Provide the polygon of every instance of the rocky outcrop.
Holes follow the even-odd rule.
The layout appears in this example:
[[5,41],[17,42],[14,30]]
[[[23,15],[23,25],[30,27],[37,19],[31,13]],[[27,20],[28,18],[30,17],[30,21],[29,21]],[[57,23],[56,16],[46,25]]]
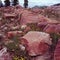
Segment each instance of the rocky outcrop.
[[26,48],[30,56],[34,56],[41,55],[47,52],[49,48],[49,45],[53,44],[52,43],[50,39],[50,35],[46,33],[42,32],[35,31],[31,31],[29,32],[24,36],[21,38],[21,42],[24,46],[25,45]]

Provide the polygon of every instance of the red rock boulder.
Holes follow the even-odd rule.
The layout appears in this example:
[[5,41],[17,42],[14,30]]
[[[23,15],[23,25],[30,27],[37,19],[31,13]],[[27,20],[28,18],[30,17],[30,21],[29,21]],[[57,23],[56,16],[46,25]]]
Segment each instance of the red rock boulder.
[[7,37],[10,38],[11,38],[17,35],[21,36],[23,34],[22,31],[11,31],[7,33]]
[[45,32],[50,33],[60,33],[60,24],[55,25],[57,24],[48,24],[44,29]]
[[43,54],[47,52],[49,48],[49,45],[53,44],[52,43],[50,39],[50,35],[46,33],[42,32],[35,31],[31,31],[26,34],[26,35],[21,38],[21,42],[26,48],[30,56],[34,56]]

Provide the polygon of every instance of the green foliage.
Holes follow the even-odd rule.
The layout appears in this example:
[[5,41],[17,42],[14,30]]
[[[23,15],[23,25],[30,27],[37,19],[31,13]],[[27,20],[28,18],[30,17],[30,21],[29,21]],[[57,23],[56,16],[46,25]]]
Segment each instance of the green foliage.
[[54,50],[58,41],[58,40],[60,37],[60,35],[56,34],[57,33],[52,33],[51,35],[50,33],[52,40],[52,47],[51,45],[52,48],[50,49]]
[[24,57],[20,57],[20,58],[16,56],[15,57],[14,55],[13,60],[25,60],[25,58]]
[[18,55],[16,56],[20,55],[21,50],[20,52],[19,41],[18,36],[14,36],[12,39],[13,42],[8,43],[6,46],[7,47],[9,52],[11,52],[12,51],[14,55]]
[[7,47],[9,51],[16,51],[14,50],[18,49],[18,45],[13,42],[9,43],[5,46]]
[[40,31],[40,29],[37,25],[37,23],[28,23],[27,26],[30,26],[32,32],[33,31]]
[[19,37],[18,35],[15,36],[11,39],[15,42],[13,43],[19,44],[19,40],[20,42]]
[[12,38],[12,40],[13,42],[8,43],[6,46],[8,50],[8,52],[12,53],[10,52],[12,52],[14,56],[13,59],[14,60],[29,60],[27,56],[29,55],[27,54],[26,50],[22,51],[19,45],[21,44],[19,43],[20,41],[18,36],[16,36]]

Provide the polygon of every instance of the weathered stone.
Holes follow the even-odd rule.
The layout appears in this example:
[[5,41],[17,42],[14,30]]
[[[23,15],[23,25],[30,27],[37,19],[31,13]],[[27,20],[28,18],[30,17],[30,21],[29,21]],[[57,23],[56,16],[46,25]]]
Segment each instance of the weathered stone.
[[49,46],[47,46],[52,44],[52,43],[50,39],[50,35],[46,33],[42,32],[35,31],[31,31],[29,32],[24,36],[21,38],[21,43],[26,46],[27,52],[28,50],[29,55],[34,56],[38,55],[43,54],[49,49]]

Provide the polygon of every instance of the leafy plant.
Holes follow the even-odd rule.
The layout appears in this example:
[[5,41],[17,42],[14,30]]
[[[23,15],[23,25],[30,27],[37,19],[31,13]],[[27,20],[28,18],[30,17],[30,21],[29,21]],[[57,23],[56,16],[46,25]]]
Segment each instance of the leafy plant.
[[40,29],[37,25],[37,23],[28,23],[27,26],[30,26],[32,32],[33,31],[40,31]]
[[52,48],[50,49],[54,50],[58,41],[58,40],[60,37],[60,35],[55,33],[51,33],[53,34],[50,34],[52,39],[52,47],[51,45]]
[[20,45],[19,41],[20,43],[19,36],[14,36],[12,39],[13,42],[8,43],[6,46],[8,50],[8,52],[13,54],[13,60],[29,60],[28,56],[29,58],[29,55],[28,55],[26,50],[24,50],[24,51],[20,49],[22,48],[18,45]]
[[16,58],[14,55],[13,60],[25,60],[25,58],[21,57],[20,58],[16,56]]

